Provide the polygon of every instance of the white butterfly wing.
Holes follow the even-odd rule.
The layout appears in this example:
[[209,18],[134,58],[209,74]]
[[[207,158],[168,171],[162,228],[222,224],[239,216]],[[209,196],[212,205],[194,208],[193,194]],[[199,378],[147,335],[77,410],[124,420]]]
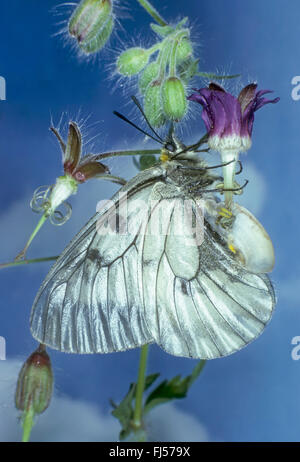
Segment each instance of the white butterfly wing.
[[33,305],[31,316],[31,330],[34,337],[40,342],[65,352],[84,353],[104,353],[134,348],[153,341],[145,321],[137,282],[138,276],[138,248],[139,230],[145,218],[145,205],[151,192],[155,178],[161,171],[153,169],[151,172],[139,174],[120,191],[127,192],[128,222],[130,233],[110,230],[106,233],[108,221],[113,229],[116,214],[122,221],[123,215],[122,202],[118,193],[106,207],[95,215],[71,242],[53,266],[39,290]]
[[[136,177],[120,191],[128,192],[128,219],[129,233],[112,232],[102,234],[108,222],[112,223],[116,213],[122,217],[122,202],[115,196],[113,203],[94,216],[64,251],[49,273],[36,296],[31,315],[31,328],[33,336],[39,341],[62,351],[80,353],[104,353],[129,349],[154,341],[169,353],[180,356],[209,359],[228,355],[240,349],[256,338],[264,329],[271,316],[275,302],[274,290],[267,276],[249,273],[237,264],[207,223],[203,228],[205,241],[199,246],[188,233],[186,222],[178,233],[178,210],[185,208],[179,188],[172,189],[169,200],[164,194],[170,190],[164,181],[157,183],[157,179],[162,176],[162,169],[150,169]],[[145,204],[152,198],[158,199],[149,214]],[[194,223],[199,219],[196,201],[192,208]],[[179,198],[172,200],[172,193],[179,191]],[[160,195],[152,193],[161,189]],[[160,223],[164,229],[156,227]]]
[[[237,264],[206,223],[204,230],[204,241],[199,247],[188,234],[188,227],[186,227],[186,236],[178,234],[178,215],[172,212],[178,205],[178,200],[162,199],[160,203],[161,210],[168,211],[170,218],[169,233],[158,238],[144,229],[143,254],[141,265],[143,302],[146,321],[156,343],[170,354],[196,358],[210,359],[228,355],[242,348],[261,334],[271,317],[275,302],[274,290],[267,276],[249,273]],[[193,208],[194,221],[199,220],[197,204],[195,202]],[[156,220],[154,211],[145,227],[152,228],[151,220]],[[182,209],[184,204],[182,199]]]

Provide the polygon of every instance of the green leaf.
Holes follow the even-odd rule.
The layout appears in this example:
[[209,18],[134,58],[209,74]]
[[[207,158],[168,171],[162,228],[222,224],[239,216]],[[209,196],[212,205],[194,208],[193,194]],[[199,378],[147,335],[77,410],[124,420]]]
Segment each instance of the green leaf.
[[153,373],[155,374],[151,374],[146,377],[145,381],[145,385],[144,389],[146,390],[151,387],[151,386],[154,382],[159,376],[161,374],[157,373]]
[[190,376],[188,376],[189,378],[189,387],[191,386],[198,377],[202,371],[205,365],[206,361],[204,360],[200,360],[194,368]]
[[174,399],[180,399],[185,398],[189,389],[192,384],[200,374],[205,364],[205,360],[201,360],[195,367],[190,375],[183,378],[179,375],[176,376],[169,381],[165,380],[158,385],[149,395],[145,403],[144,410],[144,414],[148,413],[152,408],[159,405],[170,401]]
[[154,32],[160,36],[160,37],[164,38],[176,31],[176,32],[182,29],[187,22],[189,18],[185,17],[177,24],[175,28],[171,26],[167,25],[163,26],[155,24],[156,23],[151,23],[150,26]]
[[133,158],[133,162],[135,166],[138,170],[142,171],[153,166],[157,163],[157,159],[156,159],[155,155],[141,155],[137,161],[135,157]]
[[[133,418],[134,410],[134,405],[136,390],[136,383],[131,383],[128,392],[118,406],[112,400],[111,404],[113,408],[112,415],[118,419],[122,427],[120,434],[120,440],[124,439],[132,432],[131,422]],[[160,374],[156,373],[147,376],[145,380],[145,390],[147,390],[154,382]]]
[[156,157],[154,155],[152,156],[143,155],[139,157],[140,166],[140,170],[144,170],[153,166],[157,161]]
[[173,27],[166,25],[167,26],[162,26],[152,23],[151,22],[150,26],[155,33],[162,37],[165,37],[169,35],[174,31]]
[[213,73],[211,73],[199,72],[195,75],[203,77],[210,79],[215,79],[219,80],[224,79],[231,79],[236,78],[241,76],[241,74],[229,75],[217,75]]
[[184,27],[185,26],[188,20],[188,17],[183,18],[176,26],[175,29],[177,31]]
[[136,387],[136,383],[131,383],[130,387],[128,392],[119,405],[112,411],[112,415],[118,419],[122,427],[120,434],[120,439],[124,439],[131,431],[130,427],[130,423],[132,419],[133,413],[133,408],[132,403],[135,395]]

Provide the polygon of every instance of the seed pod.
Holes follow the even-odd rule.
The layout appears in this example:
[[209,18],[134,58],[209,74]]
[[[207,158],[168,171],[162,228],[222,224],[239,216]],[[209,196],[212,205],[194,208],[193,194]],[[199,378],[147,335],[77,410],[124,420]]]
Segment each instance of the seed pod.
[[134,47],[128,49],[122,53],[119,57],[117,61],[117,69],[119,73],[126,76],[130,76],[138,73],[143,70],[143,69],[147,64],[149,59],[149,55],[148,51],[140,47]]
[[176,49],[176,60],[177,64],[179,64],[192,56],[193,52],[192,44],[188,38],[183,38],[179,43]]
[[40,414],[46,410],[49,404],[52,395],[53,381],[53,377],[50,359],[47,353],[44,345],[40,345],[36,351],[32,353],[24,364],[19,374],[15,397],[16,408],[25,412],[23,413],[31,412],[34,414]]
[[69,22],[69,34],[76,39],[80,48],[84,53],[88,54],[97,52],[104,46],[112,32],[114,21],[112,10],[112,0],[82,0],[73,13]]
[[169,77],[163,84],[162,92],[163,110],[167,118],[173,120],[178,121],[186,114],[187,110],[187,102],[184,85],[180,79],[176,77]]
[[154,62],[149,63],[143,72],[140,78],[138,83],[139,87],[141,93],[144,94],[148,85],[157,78],[159,71],[159,65],[156,61],[152,61]]
[[150,83],[147,87],[145,94],[144,101],[144,111],[147,118],[151,125],[155,127],[159,127],[163,125],[166,121],[163,113],[162,106],[161,90],[162,86],[160,80],[155,80]]
[[88,41],[80,46],[83,52],[87,54],[91,54],[95,53],[103,48],[108,40],[112,32],[114,25],[114,19],[112,15],[107,21],[99,33]]

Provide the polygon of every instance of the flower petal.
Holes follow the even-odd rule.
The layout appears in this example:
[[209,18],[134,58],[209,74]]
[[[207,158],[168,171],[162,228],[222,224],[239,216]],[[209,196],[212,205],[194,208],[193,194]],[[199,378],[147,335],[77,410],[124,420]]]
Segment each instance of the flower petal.
[[221,86],[213,82],[212,81],[209,85],[208,89],[211,90],[216,91],[220,91],[226,93],[225,89]]
[[242,123],[241,132],[242,136],[247,136],[251,137],[253,129],[254,117],[254,112],[261,108],[265,105],[270,103],[275,104],[281,99],[279,97],[272,100],[266,98],[262,98],[262,95],[273,92],[269,90],[259,90],[256,94],[254,99],[247,106],[243,113],[242,119]]
[[217,136],[222,137],[223,135],[240,134],[241,116],[241,110],[239,102],[235,97],[228,93],[221,87],[215,83],[211,83],[209,88],[204,88],[197,90],[198,94],[194,93],[188,99],[193,100],[199,103],[203,106],[202,119],[203,119],[210,136]]
[[240,102],[241,108],[242,114],[250,103],[254,100],[256,93],[257,84],[253,83],[244,87],[241,91],[238,97],[238,101]]
[[63,155],[63,161],[64,163],[64,158],[66,147],[66,145],[61,136],[59,132],[55,127],[51,126],[50,129],[53,132],[57,139],[61,147],[61,148]]
[[207,132],[209,133],[213,127],[214,125],[214,120],[211,113],[209,108],[209,104],[208,100],[210,100],[210,91],[207,89],[193,89],[199,93],[194,93],[188,97],[186,98],[189,100],[197,102],[202,105],[203,109],[202,115],[201,116],[205,124]]
[[82,142],[81,139],[81,134],[79,129],[76,123],[71,121],[69,124],[69,128],[68,137],[64,158],[64,168],[65,172],[71,174],[78,164],[80,159]]
[[272,91],[268,90],[262,90],[258,92],[257,93],[255,100],[255,106],[254,111],[256,111],[265,105],[270,103],[274,104],[278,102],[280,99],[279,97],[275,98],[272,100],[266,98],[262,98],[262,94],[263,95],[267,93],[272,93]]
[[105,173],[109,173],[109,171],[108,167],[103,164],[99,162],[92,161],[90,162],[84,163],[79,165],[73,173],[72,176],[80,183],[82,183],[91,178],[93,178],[97,177],[97,176]]
[[219,92],[212,92],[220,101],[223,106],[225,113],[225,126],[223,131],[220,136],[231,135],[235,135],[240,136],[241,118],[242,120],[241,107],[239,101],[232,95],[228,93]]

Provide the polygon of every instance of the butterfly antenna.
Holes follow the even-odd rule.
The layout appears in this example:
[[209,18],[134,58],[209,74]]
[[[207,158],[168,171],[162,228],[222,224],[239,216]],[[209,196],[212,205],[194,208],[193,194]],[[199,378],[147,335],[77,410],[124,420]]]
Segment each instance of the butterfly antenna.
[[150,123],[139,101],[133,94],[131,97],[134,103],[138,108],[145,120],[147,124],[150,129],[161,143],[164,144],[164,142],[162,138],[160,136],[154,129],[152,125]]
[[[165,148],[171,152],[174,152],[178,147],[182,150],[185,146],[175,137],[175,130],[173,120],[170,124],[169,130],[166,141],[165,142]],[[177,155],[175,155],[171,157],[173,158]]]
[[152,139],[161,144],[163,144],[163,142],[159,139],[155,138],[155,137],[148,133],[144,130],[128,119],[128,118],[117,111],[113,111],[113,114],[120,118],[120,119],[124,121],[135,128],[142,133]]
[[199,148],[202,144],[206,143],[208,139],[208,134],[206,134],[196,143],[192,145],[188,146],[187,146],[181,151],[177,153],[174,157],[174,158],[180,156],[180,155],[190,151],[192,151],[196,152],[195,150]]

